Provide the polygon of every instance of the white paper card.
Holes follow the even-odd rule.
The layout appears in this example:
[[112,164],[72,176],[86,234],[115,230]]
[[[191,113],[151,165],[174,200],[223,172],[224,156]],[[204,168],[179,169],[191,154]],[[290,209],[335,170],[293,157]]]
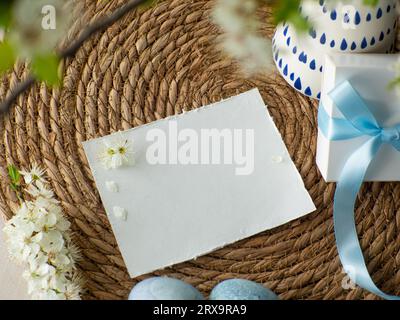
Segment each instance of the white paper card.
[[[113,135],[84,142],[84,148],[101,197],[129,272],[133,277],[191,259],[225,245],[275,227],[314,211],[315,207],[294,165],[257,89],[245,93],[215,104],[119,133],[123,138],[133,142],[136,165],[106,170],[98,157],[99,150],[105,142],[111,143]],[[149,136],[165,134],[167,145],[167,164],[150,164],[147,152],[154,149],[155,140],[149,141]],[[197,152],[181,148],[195,145],[198,141]],[[110,180],[118,185],[118,192],[110,187]],[[211,134],[212,138],[206,140],[206,133]],[[178,136],[184,141],[177,141]],[[190,158],[183,156],[190,153]]]

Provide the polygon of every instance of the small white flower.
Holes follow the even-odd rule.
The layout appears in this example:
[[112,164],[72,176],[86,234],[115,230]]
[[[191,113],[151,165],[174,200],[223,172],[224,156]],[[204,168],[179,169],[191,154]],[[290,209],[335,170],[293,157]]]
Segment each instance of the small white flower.
[[106,181],[106,188],[111,192],[115,193],[119,192],[119,187],[117,183],[113,181]]
[[115,169],[122,166],[127,165],[134,165],[133,148],[132,143],[126,139],[124,139],[120,133],[114,137],[110,137],[102,140],[103,144],[99,155],[99,159],[103,165],[107,169]]
[[114,216],[119,219],[126,221],[127,219],[127,210],[123,208],[116,206],[114,206],[113,209]]
[[36,164],[33,164],[30,170],[24,170],[20,171],[20,174],[22,174],[24,178],[24,180],[26,184],[32,184],[30,183],[35,182],[39,181],[43,183],[46,183],[46,181],[44,177],[45,171],[45,170]]
[[44,198],[39,200],[40,201],[47,201],[47,203],[53,202],[54,198],[54,192],[46,187],[41,181],[36,181],[36,185],[30,184],[28,187],[27,192],[31,195],[36,198]]
[[54,197],[54,193],[46,185],[43,174],[37,166],[33,166],[31,171],[22,173],[28,186],[26,191],[33,197],[32,201],[25,201],[10,220],[5,225],[4,230],[10,256],[19,262],[26,263],[30,267],[22,274],[28,284],[28,291],[32,298],[49,300],[60,299],[80,299],[80,285],[75,281],[76,277],[75,262],[79,257],[79,249],[72,243],[69,230],[70,224],[63,214],[62,209],[58,202]]
[[36,235],[36,239],[35,239],[39,244],[40,245],[42,250],[47,253],[50,252],[60,252],[64,245],[64,239],[62,235],[59,231],[55,230],[52,230],[48,232],[41,232]]

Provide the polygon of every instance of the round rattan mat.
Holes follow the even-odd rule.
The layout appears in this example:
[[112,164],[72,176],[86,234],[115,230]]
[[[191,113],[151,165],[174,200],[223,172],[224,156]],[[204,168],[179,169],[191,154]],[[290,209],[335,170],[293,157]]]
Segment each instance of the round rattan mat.
[[[37,85],[18,99],[13,111],[0,122],[1,137],[0,146],[0,208],[4,217],[10,217],[17,201],[9,187],[5,167],[11,163],[24,168],[34,161],[42,164],[46,169],[56,194],[73,224],[77,244],[82,249],[83,261],[78,265],[87,281],[85,299],[117,299],[126,298],[133,284],[145,277],[130,280],[99,197],[81,145],[81,141],[137,126],[234,95],[254,87],[258,87],[298,169],[313,199],[318,210],[304,218],[229,246],[197,259],[156,272],[152,275],[168,275],[182,279],[196,286],[206,294],[220,281],[232,277],[246,278],[263,283],[285,299],[359,299],[376,297],[360,289],[346,289],[348,284],[338,258],[333,233],[332,207],[334,184],[325,184],[315,165],[317,103],[295,92],[276,74],[244,78],[233,61],[218,52],[214,44],[219,30],[208,20],[213,1],[174,0],[162,2],[140,13],[132,13],[104,32],[89,40],[73,59],[64,63],[64,84],[61,90],[51,90],[42,85]],[[378,285],[388,292],[400,294],[400,183],[370,183],[363,186],[356,210],[357,227],[369,269]],[[76,23],[71,32],[71,37],[88,21],[111,11],[125,1],[87,1],[81,21]],[[0,99],[26,74],[26,66],[19,66],[0,82]],[[264,22],[262,33],[271,38],[273,31],[269,9],[265,8],[260,13]]]

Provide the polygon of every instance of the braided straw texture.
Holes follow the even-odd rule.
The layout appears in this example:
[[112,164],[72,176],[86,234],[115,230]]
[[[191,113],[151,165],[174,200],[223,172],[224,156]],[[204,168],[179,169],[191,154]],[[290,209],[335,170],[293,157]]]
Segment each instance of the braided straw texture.
[[[83,257],[78,266],[86,280],[85,299],[126,299],[132,285],[150,275],[133,279],[129,278],[96,188],[81,145],[82,141],[137,126],[207,104],[258,87],[318,210],[306,217],[218,250],[212,253],[152,274],[177,277],[194,285],[206,294],[220,281],[234,277],[247,278],[264,284],[280,295],[281,299],[373,299],[377,297],[360,289],[344,289],[348,283],[337,256],[333,231],[332,208],[334,184],[326,184],[321,177],[315,164],[317,123],[317,103],[292,90],[279,75],[271,74],[245,79],[234,62],[216,49],[215,42],[219,32],[209,19],[213,1],[200,1],[174,0],[162,2],[151,8],[130,14],[102,33],[90,39],[79,51],[74,59],[69,59],[63,64],[64,82],[62,89],[49,89],[39,84],[18,98],[12,112],[0,121],[0,211],[5,218],[10,218],[18,202],[10,188],[6,170],[7,165],[13,163],[20,168],[36,162],[45,167],[53,188],[72,224],[77,245],[81,248]],[[391,293],[400,294],[400,183],[369,183],[364,185],[358,200],[356,214],[357,228],[369,270],[380,287]],[[78,20],[69,34],[71,40],[82,27],[97,17],[111,12],[125,1],[87,1]],[[27,73],[26,65],[19,65],[0,81],[0,99],[4,98]],[[271,12],[268,7],[259,12],[263,22],[262,31],[268,38],[272,36]]]

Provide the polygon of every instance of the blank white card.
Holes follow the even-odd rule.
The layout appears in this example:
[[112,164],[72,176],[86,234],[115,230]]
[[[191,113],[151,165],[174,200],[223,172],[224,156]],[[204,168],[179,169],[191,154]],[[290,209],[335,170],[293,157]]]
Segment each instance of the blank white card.
[[[135,164],[107,170],[99,159],[99,152],[104,144],[112,144],[116,134],[84,142],[84,148],[103,203],[130,275],[134,277],[203,255],[215,249],[291,221],[315,210],[314,205],[297,171],[257,89],[253,89],[232,98],[176,116],[118,133],[133,146]],[[127,215],[116,214],[116,206]]]

